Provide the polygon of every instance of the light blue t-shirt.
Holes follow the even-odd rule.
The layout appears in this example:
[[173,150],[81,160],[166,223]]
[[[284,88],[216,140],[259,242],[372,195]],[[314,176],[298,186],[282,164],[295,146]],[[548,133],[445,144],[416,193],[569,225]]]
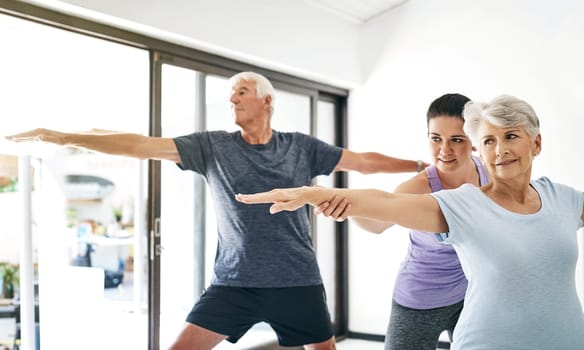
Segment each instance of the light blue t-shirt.
[[270,204],[246,205],[235,200],[235,195],[267,191],[276,188],[307,186],[315,176],[331,173],[341,157],[342,148],[330,145],[316,138],[299,133],[274,132],[268,144],[254,145],[246,143],[242,138],[240,132],[210,131],[181,136],[174,139],[180,156],[182,168],[194,171],[204,176],[210,188],[217,216],[218,240],[212,284],[242,287],[286,287],[316,285],[322,282],[310,236],[309,209],[286,212],[271,215],[268,209]]
[[564,185],[553,183],[548,179],[544,177],[530,182],[541,198],[541,209],[533,214],[518,214],[502,208],[489,198],[477,186],[465,185],[457,189],[432,193],[437,200],[449,226],[449,236],[444,242],[453,245],[469,282],[463,310],[454,332],[453,350],[532,349],[584,350],[584,315],[576,292],[575,271],[578,254],[576,231],[583,225],[581,218],[584,202],[584,194]]

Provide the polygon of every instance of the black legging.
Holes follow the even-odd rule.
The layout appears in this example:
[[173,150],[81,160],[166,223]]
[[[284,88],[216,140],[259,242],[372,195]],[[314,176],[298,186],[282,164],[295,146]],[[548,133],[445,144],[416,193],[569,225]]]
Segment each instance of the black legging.
[[452,334],[463,306],[463,301],[449,306],[425,310],[413,309],[402,306],[393,301],[390,319],[385,340],[385,350],[436,350],[438,345],[439,336],[444,330],[448,331],[450,339],[452,339]]

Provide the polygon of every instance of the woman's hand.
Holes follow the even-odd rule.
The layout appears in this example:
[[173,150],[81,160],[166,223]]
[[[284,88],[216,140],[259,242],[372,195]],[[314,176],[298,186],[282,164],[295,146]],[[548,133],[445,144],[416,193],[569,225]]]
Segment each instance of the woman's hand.
[[347,198],[340,197],[335,195],[330,201],[326,201],[319,204],[314,210],[314,214],[318,215],[322,215],[326,217],[329,217],[336,221],[341,222],[347,219],[351,206]]
[[315,206],[323,202],[317,200],[315,195],[314,195],[318,188],[317,187],[304,187],[272,189],[271,191],[252,194],[236,194],[236,200],[246,204],[251,204],[274,203],[270,208],[270,213],[273,214],[283,211],[293,211],[303,207],[306,203]]

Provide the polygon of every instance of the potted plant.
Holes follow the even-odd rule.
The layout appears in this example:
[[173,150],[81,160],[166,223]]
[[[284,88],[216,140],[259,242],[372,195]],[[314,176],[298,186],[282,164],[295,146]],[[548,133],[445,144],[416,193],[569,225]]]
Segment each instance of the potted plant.
[[2,293],[3,298],[9,299],[13,299],[15,295],[15,291],[18,286],[19,272],[18,265],[14,264],[6,263],[0,263],[0,274],[2,277]]
[[120,223],[123,215],[122,213],[122,209],[118,207],[117,207],[113,209],[113,213],[116,221],[118,223]]

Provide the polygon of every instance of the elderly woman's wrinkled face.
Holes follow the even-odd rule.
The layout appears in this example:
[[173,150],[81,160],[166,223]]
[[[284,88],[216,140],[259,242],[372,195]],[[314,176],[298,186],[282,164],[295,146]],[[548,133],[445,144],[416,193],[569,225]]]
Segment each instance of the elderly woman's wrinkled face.
[[525,175],[531,176],[531,170],[533,158],[541,152],[541,138],[540,134],[533,138],[521,127],[500,128],[483,119],[478,130],[480,155],[492,179],[510,179],[518,176]]

